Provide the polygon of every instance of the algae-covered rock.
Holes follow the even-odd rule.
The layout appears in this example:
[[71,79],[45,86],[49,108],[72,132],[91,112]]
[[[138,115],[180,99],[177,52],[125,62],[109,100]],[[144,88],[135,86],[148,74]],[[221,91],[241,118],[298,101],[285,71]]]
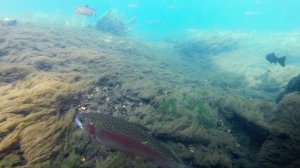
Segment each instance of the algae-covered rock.
[[282,99],[285,94],[291,93],[296,91],[300,91],[300,73],[299,75],[291,79],[288,83],[284,91],[278,96],[277,100],[278,102]]
[[[240,138],[243,145],[251,146],[251,150],[255,150],[259,149],[261,145],[269,134],[269,128],[265,118],[262,112],[258,108],[256,103],[247,101],[242,98],[238,96],[232,96],[228,95],[222,99],[219,100],[217,106],[219,109],[220,114],[224,117],[225,121],[232,129],[228,131],[232,131]],[[223,123],[220,124],[223,125]]]
[[271,135],[270,134],[260,150],[257,167],[272,168],[291,167],[300,167],[300,158],[299,156],[300,150],[300,94],[298,91],[293,93],[289,94],[284,97],[279,104],[278,109],[275,113],[276,117],[271,123],[273,125],[274,129]]

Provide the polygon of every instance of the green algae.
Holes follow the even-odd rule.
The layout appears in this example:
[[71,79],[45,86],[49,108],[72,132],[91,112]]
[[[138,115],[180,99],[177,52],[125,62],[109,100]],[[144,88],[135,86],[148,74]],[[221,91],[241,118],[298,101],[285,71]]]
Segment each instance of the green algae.
[[13,167],[20,162],[20,159],[18,155],[14,154],[9,154],[0,161],[0,168],[8,168]]
[[158,109],[158,113],[159,112],[166,114],[170,114],[174,116],[178,115],[178,111],[177,107],[176,103],[177,105],[177,100],[174,98],[169,98],[165,100],[164,100],[160,105]]
[[215,126],[217,121],[215,116],[213,112],[200,98],[186,94],[183,94],[183,96],[177,99],[173,98],[167,98],[162,101],[157,109],[157,111],[164,114],[168,114],[175,117],[179,117],[181,115],[189,115],[193,116],[197,118],[199,123],[205,127],[210,127]]
[[215,125],[216,124],[216,120],[214,114],[213,116],[213,112],[200,98],[186,94],[183,94],[182,100],[182,104],[183,104],[182,108],[186,108],[181,110],[186,110],[188,113],[196,115],[197,118],[200,124],[206,127],[211,127]]
[[193,110],[198,106],[199,100],[198,100],[187,94],[183,94],[182,101],[183,99],[183,103],[186,108],[190,110]]

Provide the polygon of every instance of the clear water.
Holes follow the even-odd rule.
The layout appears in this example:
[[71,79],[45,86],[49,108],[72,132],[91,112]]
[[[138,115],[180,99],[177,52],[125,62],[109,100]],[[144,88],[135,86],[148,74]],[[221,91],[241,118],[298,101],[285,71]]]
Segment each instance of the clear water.
[[67,20],[75,16],[74,9],[79,6],[88,5],[98,11],[97,16],[100,16],[110,9],[114,9],[122,13],[124,17],[129,19],[133,17],[137,20],[135,27],[136,31],[140,31],[150,36],[154,36],[162,37],[180,34],[185,32],[190,29],[204,29],[209,30],[213,29],[234,30],[276,31],[285,31],[298,30],[300,27],[300,21],[299,14],[300,2],[296,0],[227,0],[229,1],[219,0],[210,1],[202,0],[157,0],[153,1],[139,0],[132,1],[128,0],[111,0],[97,1],[89,0],[85,1],[75,0],[63,0],[45,1],[27,0],[26,2],[17,0],[1,0],[0,13],[0,17],[13,17],[22,19],[29,15],[44,15],[43,21],[47,23],[47,17],[51,20],[51,15],[55,15],[55,19],[58,23],[62,23]]

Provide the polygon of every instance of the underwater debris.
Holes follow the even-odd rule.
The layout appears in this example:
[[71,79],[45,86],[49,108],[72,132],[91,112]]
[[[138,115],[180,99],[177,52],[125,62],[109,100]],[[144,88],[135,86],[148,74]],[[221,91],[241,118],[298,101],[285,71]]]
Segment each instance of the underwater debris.
[[123,35],[127,34],[128,30],[126,27],[126,25],[125,21],[121,15],[116,12],[112,10],[111,10],[107,12],[97,21],[96,25],[96,29],[100,31],[110,33],[116,35]]

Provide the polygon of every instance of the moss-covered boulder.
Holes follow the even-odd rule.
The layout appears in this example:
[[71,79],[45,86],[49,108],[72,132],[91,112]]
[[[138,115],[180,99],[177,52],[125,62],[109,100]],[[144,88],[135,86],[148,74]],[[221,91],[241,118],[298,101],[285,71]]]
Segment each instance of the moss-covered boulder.
[[273,134],[269,135],[267,139],[264,143],[259,153],[257,167],[271,168],[294,167],[292,168],[300,167],[300,156],[299,158],[300,149],[300,92],[295,92],[290,94],[289,94],[284,97],[279,104],[278,109],[275,114],[276,118],[272,122],[274,129]]
[[289,93],[295,92],[296,91],[300,91],[300,73],[299,75],[293,78],[289,81],[287,86],[283,92],[278,96],[277,101],[278,103],[283,97],[283,96]]

